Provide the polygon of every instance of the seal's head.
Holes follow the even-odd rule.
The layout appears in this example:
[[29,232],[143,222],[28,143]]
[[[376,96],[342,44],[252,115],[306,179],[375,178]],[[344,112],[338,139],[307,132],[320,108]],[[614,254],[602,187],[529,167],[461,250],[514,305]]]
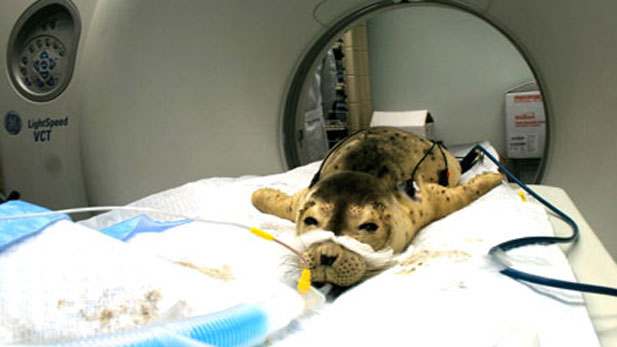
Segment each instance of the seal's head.
[[[337,236],[348,236],[369,246],[376,252],[390,247],[396,253],[402,251],[409,241],[406,231],[410,230],[409,220],[399,206],[396,199],[400,194],[395,187],[388,187],[380,180],[371,175],[358,172],[345,171],[331,175],[320,181],[308,191],[299,207],[296,222],[298,236],[313,230],[325,230],[333,232]],[[350,286],[366,278],[375,271],[369,263],[359,255],[331,241],[311,245],[304,255],[311,266],[314,282],[328,282],[341,286]]]

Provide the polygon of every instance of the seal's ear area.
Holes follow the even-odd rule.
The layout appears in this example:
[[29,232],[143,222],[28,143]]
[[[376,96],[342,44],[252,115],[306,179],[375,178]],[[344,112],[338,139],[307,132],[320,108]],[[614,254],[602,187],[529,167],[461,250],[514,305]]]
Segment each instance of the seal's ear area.
[[270,214],[295,222],[298,208],[300,202],[308,190],[308,187],[291,196],[277,190],[269,188],[262,188],[253,192],[251,200],[253,205],[260,211],[264,213]]

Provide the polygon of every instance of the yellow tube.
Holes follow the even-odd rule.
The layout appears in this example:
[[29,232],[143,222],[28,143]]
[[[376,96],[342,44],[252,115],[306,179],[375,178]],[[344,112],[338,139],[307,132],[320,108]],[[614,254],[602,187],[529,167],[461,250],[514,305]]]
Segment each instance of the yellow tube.
[[249,230],[252,233],[266,240],[276,242],[282,245],[298,255],[302,261],[305,267],[302,271],[300,278],[298,282],[297,289],[302,293],[306,293],[310,289],[311,283],[311,271],[306,267],[307,265],[306,261],[300,253],[285,243],[277,239],[275,239],[273,235],[260,229],[254,227],[250,227]]
[[250,227],[249,230],[254,234],[264,239],[269,241],[273,241],[274,240],[274,236],[260,229],[254,227]]

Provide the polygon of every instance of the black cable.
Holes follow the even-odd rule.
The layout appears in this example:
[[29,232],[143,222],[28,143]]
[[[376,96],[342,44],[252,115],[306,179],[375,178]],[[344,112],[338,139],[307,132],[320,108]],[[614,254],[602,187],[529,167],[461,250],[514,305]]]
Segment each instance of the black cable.
[[439,141],[437,142],[436,142],[441,153],[443,158],[445,167],[444,170],[440,171],[438,179],[439,181],[438,183],[443,186],[448,186],[449,184],[449,176],[450,176],[448,167],[448,163],[445,152],[443,146],[444,148],[443,142]]
[[417,170],[421,164],[426,158],[433,150],[436,145],[436,141],[432,141],[434,142],[430,148],[418,162],[415,166],[410,176],[410,179],[405,182],[405,190],[407,193],[409,197],[413,198],[415,195],[415,189],[413,183],[415,179],[415,175]]
[[419,167],[429,154],[432,153],[436,145],[438,147],[442,155],[444,162],[445,170],[440,171],[438,175],[438,183],[443,186],[448,186],[449,182],[449,171],[447,159],[445,152],[443,148],[444,146],[441,141],[435,141],[431,140],[432,144],[430,148],[418,162],[412,171],[410,179],[405,183],[405,189],[408,195],[413,198],[415,194],[415,189],[413,185],[415,178],[416,173]]
[[346,143],[357,134],[366,129],[360,129],[349,135],[345,138],[341,140],[332,147],[328,152],[325,157],[322,161],[318,170],[313,177],[309,185],[309,188],[311,188],[320,180],[322,171],[326,163],[331,156],[333,152],[345,143]]
[[433,150],[436,145],[436,142],[433,141],[432,145],[430,148],[418,162],[414,167],[414,168],[412,171],[410,179],[411,181],[415,180],[415,175],[417,170],[422,163],[426,158]]
[[505,268],[499,272],[513,279],[546,286],[570,290],[614,296],[617,296],[617,288],[607,287],[589,284],[572,282],[544,277],[528,273],[511,268],[500,259],[498,254],[516,248],[531,245],[535,245],[539,244],[546,245],[560,243],[575,243],[579,237],[579,228],[575,221],[566,214],[540,196],[534,191],[518,179],[493,156],[490,152],[480,145],[475,147],[494,163],[513,181],[528,193],[550,210],[555,213],[572,227],[573,232],[570,236],[564,237],[555,236],[551,237],[540,236],[534,237],[527,237],[510,240],[499,244],[493,247],[489,251],[489,255],[497,262]]
[[457,157],[455,158],[459,161],[461,168],[461,175],[469,170],[474,166],[478,159],[478,151],[476,151],[475,147],[464,156],[462,157]]

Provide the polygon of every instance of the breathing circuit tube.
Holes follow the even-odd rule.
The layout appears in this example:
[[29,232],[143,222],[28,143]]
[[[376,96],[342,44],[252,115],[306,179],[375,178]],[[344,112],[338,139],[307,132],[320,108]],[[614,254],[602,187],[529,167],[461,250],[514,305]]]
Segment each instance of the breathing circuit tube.
[[570,290],[613,296],[617,296],[617,288],[565,281],[539,276],[511,268],[508,264],[506,264],[500,255],[512,249],[530,245],[547,245],[561,243],[576,243],[579,237],[579,228],[575,221],[562,211],[547,201],[518,179],[504,166],[486,149],[482,146],[478,144],[473,150],[477,149],[499,167],[501,171],[505,173],[507,177],[518,185],[538,201],[565,221],[572,229],[572,235],[565,237],[556,236],[548,237],[543,236],[518,238],[501,243],[493,247],[489,250],[489,254],[493,260],[503,267],[501,273],[513,279],[546,286]]
[[186,346],[246,346],[261,343],[268,334],[269,326],[269,316],[274,310],[274,303],[269,303],[271,307],[243,304],[221,311],[209,314],[162,324],[157,324],[131,330],[101,335],[96,335],[60,344],[62,346],[133,346],[137,347],[177,345]]

